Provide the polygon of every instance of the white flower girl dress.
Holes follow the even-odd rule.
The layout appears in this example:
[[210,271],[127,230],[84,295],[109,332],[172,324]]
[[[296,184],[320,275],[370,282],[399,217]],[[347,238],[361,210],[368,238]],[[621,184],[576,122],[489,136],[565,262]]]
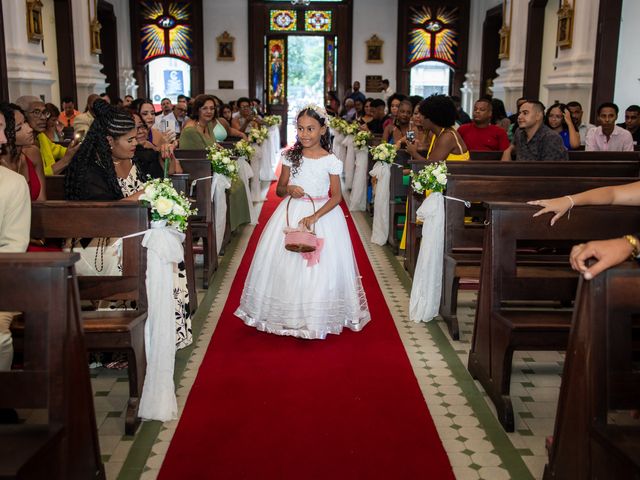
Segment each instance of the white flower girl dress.
[[[287,196],[279,205],[265,227],[258,244],[244,287],[240,303],[235,314],[248,325],[269,333],[311,339],[325,339],[327,334],[339,334],[345,326],[354,331],[360,331],[369,320],[370,316],[364,291],[357,267],[346,221],[342,210],[338,205],[318,220],[315,225],[316,236],[324,240],[317,265],[307,261],[302,254],[286,250],[284,229],[286,225]],[[330,174],[341,175],[343,164],[332,154],[317,159],[303,158],[296,174],[291,173],[290,184],[302,187],[313,199],[313,205],[307,196],[300,199],[292,199],[289,205],[289,225],[295,228],[301,219],[312,214],[324,205],[329,198]],[[283,165],[292,165],[283,155]]]

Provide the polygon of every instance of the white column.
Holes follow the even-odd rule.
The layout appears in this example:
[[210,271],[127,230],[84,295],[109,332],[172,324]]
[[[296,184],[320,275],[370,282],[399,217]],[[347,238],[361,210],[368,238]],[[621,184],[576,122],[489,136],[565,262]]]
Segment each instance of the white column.
[[[43,52],[42,42],[34,43],[28,42],[27,29],[27,21],[26,2],[14,0],[2,0],[4,22],[3,26],[7,61],[7,74],[9,94],[9,100],[13,101],[24,95],[33,95],[42,97],[47,101],[52,101],[52,86],[55,81],[51,70],[47,64],[47,57]],[[46,5],[43,9],[42,15],[43,19],[43,29],[54,27],[44,20],[52,13],[47,11]],[[56,49],[55,45],[49,47]]]
[[[72,0],[74,46],[75,56],[78,105],[84,107],[88,95],[92,93],[103,93],[107,88],[106,76],[99,71],[104,67],[99,61],[98,54],[91,54],[90,25],[90,18],[93,18],[93,2],[88,2],[85,0]],[[102,48],[109,48],[109,45],[103,45]],[[90,5],[92,10],[90,15],[89,9]]]
[[120,95],[123,99],[125,95],[132,95],[135,99],[137,96],[138,87],[134,74],[131,51],[131,39],[129,3],[121,0],[114,3],[114,8],[117,24],[118,52],[120,91]]
[[540,83],[548,90],[548,103],[557,100],[565,103],[572,100],[579,101],[583,107],[584,119],[589,119],[595,55],[596,37],[599,8],[599,0],[575,0],[574,22],[573,31],[572,47],[567,49],[559,49],[558,56],[553,63],[554,70]]
[[[524,77],[524,67],[526,47],[526,36],[528,16],[528,1],[522,0],[511,0],[511,25],[509,58],[501,60],[500,66],[497,70],[498,77],[494,80],[493,89],[494,98],[502,99],[508,111],[509,110],[515,108],[517,98],[522,96]],[[509,18],[509,12],[505,13]]]

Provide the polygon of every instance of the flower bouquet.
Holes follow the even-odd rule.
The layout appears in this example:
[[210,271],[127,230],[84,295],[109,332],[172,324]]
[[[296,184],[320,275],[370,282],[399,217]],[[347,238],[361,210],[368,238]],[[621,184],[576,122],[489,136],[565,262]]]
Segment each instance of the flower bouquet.
[[329,127],[334,130],[341,132],[342,124],[345,121],[339,117],[331,117],[329,120]]
[[418,173],[411,172],[411,187],[416,193],[423,194],[429,194],[433,192],[445,192],[447,181],[447,169],[446,162],[443,161],[439,163],[433,163],[426,166]]
[[372,157],[375,161],[379,161],[391,164],[393,163],[397,155],[397,152],[394,145],[386,143],[380,143],[380,144],[370,149]]
[[363,131],[361,130],[356,133],[354,137],[354,144],[356,149],[364,150],[367,148],[368,142],[372,139],[372,134],[368,131]]
[[225,149],[220,150],[219,148],[209,147],[207,149],[207,158],[211,161],[213,172],[218,173],[227,177],[231,180],[238,178],[238,166],[236,161],[230,158],[229,152]]
[[187,225],[187,220],[190,215],[197,213],[196,209],[192,210],[189,200],[182,194],[177,192],[173,186],[170,179],[152,179],[144,184],[144,193],[140,196],[140,200],[145,205],[151,208],[151,217],[152,221],[166,221],[167,225],[173,227],[181,232],[185,232]]
[[274,126],[281,124],[282,120],[281,116],[279,115],[268,115],[263,118],[263,123],[269,127]]
[[234,153],[239,157],[245,157],[249,162],[255,152],[255,148],[246,140],[242,139],[235,143],[234,148]]
[[347,135],[356,135],[360,130],[360,125],[356,122],[354,122],[350,123],[345,121],[342,134]]
[[263,126],[264,127],[250,129],[248,136],[248,141],[251,143],[255,143],[260,146],[268,137],[268,128]]

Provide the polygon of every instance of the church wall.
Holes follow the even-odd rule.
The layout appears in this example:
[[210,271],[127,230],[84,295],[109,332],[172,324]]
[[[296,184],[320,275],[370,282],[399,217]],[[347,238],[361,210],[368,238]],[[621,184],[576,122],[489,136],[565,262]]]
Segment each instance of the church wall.
[[45,54],[47,58],[46,65],[52,73],[51,95],[46,99],[60,108],[60,93],[58,71],[58,61],[54,4],[53,0],[43,0],[43,27]]
[[635,42],[637,41],[638,29],[640,26],[640,3],[636,0],[624,0],[622,10],[622,19],[620,31],[614,101],[620,108],[619,121],[624,122],[624,111],[628,106],[633,104],[640,105],[640,62],[638,62],[638,53]]
[[114,12],[116,16],[118,41],[118,53],[119,83],[120,97],[124,98],[127,94],[137,97],[137,93],[138,87],[135,79],[132,60],[130,16],[129,3],[117,0],[113,0]]
[[[353,13],[352,75],[352,81],[358,80],[361,84],[361,90],[369,97],[382,97],[381,93],[365,92],[365,80],[367,75],[379,75],[390,80],[391,89],[395,90],[397,85],[396,78],[398,10],[398,0],[354,0]],[[384,41],[383,50],[383,63],[366,63],[366,41],[374,34]]]
[[[104,67],[99,61],[98,55],[91,53],[89,18],[93,18],[95,14],[92,4],[82,0],[72,0],[72,8],[73,16],[72,20],[74,40],[74,50],[76,69],[76,76],[78,109],[83,110],[86,104],[86,100],[91,93],[101,93],[105,92],[107,85],[105,75],[99,71]],[[109,48],[109,46],[101,46],[104,48]]]
[[[226,102],[248,94],[249,85],[248,72],[248,2],[235,0],[219,0],[215,2],[203,1],[203,28],[205,84],[205,92],[216,95]],[[222,35],[225,30],[234,37],[235,61],[217,61],[217,37]],[[235,89],[218,89],[218,80],[233,80]],[[203,92],[191,92],[195,95]]]
[[[553,72],[554,68],[553,64],[556,59],[557,16],[558,4],[554,1],[549,1],[545,9],[545,18],[542,48],[541,66],[540,79],[546,79]],[[545,86],[543,86],[544,80],[541,83],[539,91],[539,100],[547,106],[551,105],[556,99],[550,97],[549,89]],[[583,105],[583,108],[588,108],[588,105]]]

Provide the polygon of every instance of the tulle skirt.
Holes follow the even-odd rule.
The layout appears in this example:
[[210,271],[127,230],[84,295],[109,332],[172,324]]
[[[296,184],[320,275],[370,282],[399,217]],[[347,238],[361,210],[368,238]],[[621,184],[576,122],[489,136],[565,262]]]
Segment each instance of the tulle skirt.
[[[357,267],[345,218],[341,208],[336,207],[319,219],[315,226],[316,235],[325,240],[318,263],[310,267],[302,254],[285,250],[285,235],[287,198],[277,208],[265,227],[258,244],[244,287],[240,303],[235,314],[248,325],[269,333],[311,339],[325,339],[327,334],[339,334],[344,327],[359,332],[370,319],[366,298]],[[295,227],[300,219],[313,214],[313,206],[308,200],[292,199],[289,208],[290,226]],[[317,210],[327,201],[315,201]]]

